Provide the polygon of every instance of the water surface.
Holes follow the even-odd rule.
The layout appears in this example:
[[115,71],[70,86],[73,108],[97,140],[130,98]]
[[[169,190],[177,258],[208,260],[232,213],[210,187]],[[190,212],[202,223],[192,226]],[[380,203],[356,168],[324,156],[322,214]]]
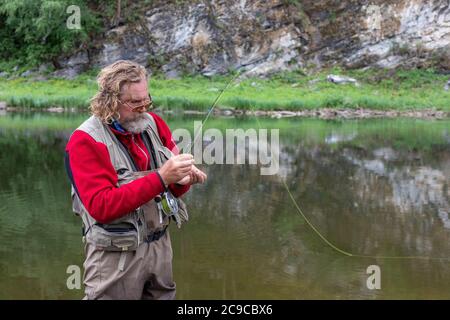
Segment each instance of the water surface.
[[[210,178],[205,185],[195,187],[185,196],[191,219],[181,230],[171,228],[174,251],[174,271],[178,298],[189,299],[350,299],[427,298],[450,299],[450,261],[418,259],[414,260],[346,257],[326,245],[306,223],[293,204],[282,182],[286,183],[303,212],[328,240],[343,250],[362,255],[390,255],[401,256],[450,257],[450,121],[428,121],[411,119],[332,121],[308,119],[260,119],[261,126],[268,129],[279,128],[281,145],[280,172],[273,176],[261,176],[257,165],[217,165],[201,166]],[[29,113],[25,114],[7,114],[0,117],[0,299],[79,299],[83,297],[83,290],[70,290],[66,288],[67,266],[83,264],[83,246],[81,241],[80,220],[71,213],[69,186],[63,167],[63,150],[71,132],[87,116],[74,114],[55,115]],[[211,118],[205,127],[259,129],[254,118]],[[381,290],[369,290],[366,285],[368,266],[376,264],[381,267]],[[171,127],[193,129],[194,117],[164,116]]]

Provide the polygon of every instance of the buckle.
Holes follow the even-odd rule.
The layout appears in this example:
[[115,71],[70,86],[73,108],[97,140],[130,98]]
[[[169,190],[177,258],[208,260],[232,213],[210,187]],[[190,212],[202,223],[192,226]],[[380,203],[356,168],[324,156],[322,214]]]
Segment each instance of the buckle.
[[144,242],[149,243],[159,240],[165,233],[167,228],[167,226],[165,226],[164,229],[154,232],[150,233],[145,239]]

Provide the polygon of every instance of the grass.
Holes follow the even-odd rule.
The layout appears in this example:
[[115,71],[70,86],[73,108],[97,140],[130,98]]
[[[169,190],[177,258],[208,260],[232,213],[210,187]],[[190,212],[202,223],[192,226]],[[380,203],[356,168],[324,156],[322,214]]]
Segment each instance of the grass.
[[90,116],[88,114],[72,113],[63,114],[55,113],[32,113],[28,114],[24,113],[13,113],[0,117],[0,130],[7,130],[20,131],[27,130],[34,131],[32,130],[43,131],[60,131],[65,130],[72,131],[80,125],[85,120]]
[[[428,70],[396,71],[373,70],[365,71],[360,70],[346,71],[339,69],[333,69],[310,75],[299,72],[281,73],[267,79],[250,78],[233,83],[223,95],[218,104],[218,108],[231,108],[243,110],[253,109],[266,110],[299,110],[325,108],[364,108],[380,110],[404,110],[431,109],[450,111],[450,91],[442,90],[449,77]],[[11,80],[0,79],[0,101],[6,101],[8,105],[26,108],[42,108],[57,107],[86,109],[90,99],[97,90],[95,77],[92,73],[79,76],[75,80],[52,79],[37,81],[27,78],[18,78]],[[166,79],[157,76],[150,79],[149,86],[156,105],[161,109],[184,110],[207,110],[230,79],[230,76],[217,76],[210,78],[199,76],[191,76],[180,79]],[[326,77],[329,73],[352,76],[360,82],[359,88],[353,85],[337,85],[326,81]]]

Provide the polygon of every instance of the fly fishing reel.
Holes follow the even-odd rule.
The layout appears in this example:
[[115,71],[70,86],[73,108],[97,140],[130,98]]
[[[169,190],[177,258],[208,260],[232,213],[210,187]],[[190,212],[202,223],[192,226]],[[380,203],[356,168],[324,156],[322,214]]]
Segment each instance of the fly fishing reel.
[[177,214],[179,209],[177,199],[169,192],[164,192],[162,196],[161,203],[160,201],[162,210],[167,216],[171,216],[172,215]]
[[162,223],[162,213],[166,216],[170,218],[171,217],[174,219],[178,227],[182,226],[181,225],[181,220],[179,214],[179,208],[177,199],[168,191],[165,192],[155,197],[155,200],[157,204],[160,215],[160,223]]

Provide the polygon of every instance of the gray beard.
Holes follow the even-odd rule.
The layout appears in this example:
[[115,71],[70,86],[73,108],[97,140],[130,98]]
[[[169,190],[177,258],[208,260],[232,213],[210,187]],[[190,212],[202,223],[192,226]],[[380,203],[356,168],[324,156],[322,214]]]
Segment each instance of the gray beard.
[[123,128],[129,132],[136,134],[142,133],[148,127],[150,119],[151,116],[147,113],[141,113],[143,114],[138,114],[134,119],[128,120],[122,123],[123,122],[120,123]]

